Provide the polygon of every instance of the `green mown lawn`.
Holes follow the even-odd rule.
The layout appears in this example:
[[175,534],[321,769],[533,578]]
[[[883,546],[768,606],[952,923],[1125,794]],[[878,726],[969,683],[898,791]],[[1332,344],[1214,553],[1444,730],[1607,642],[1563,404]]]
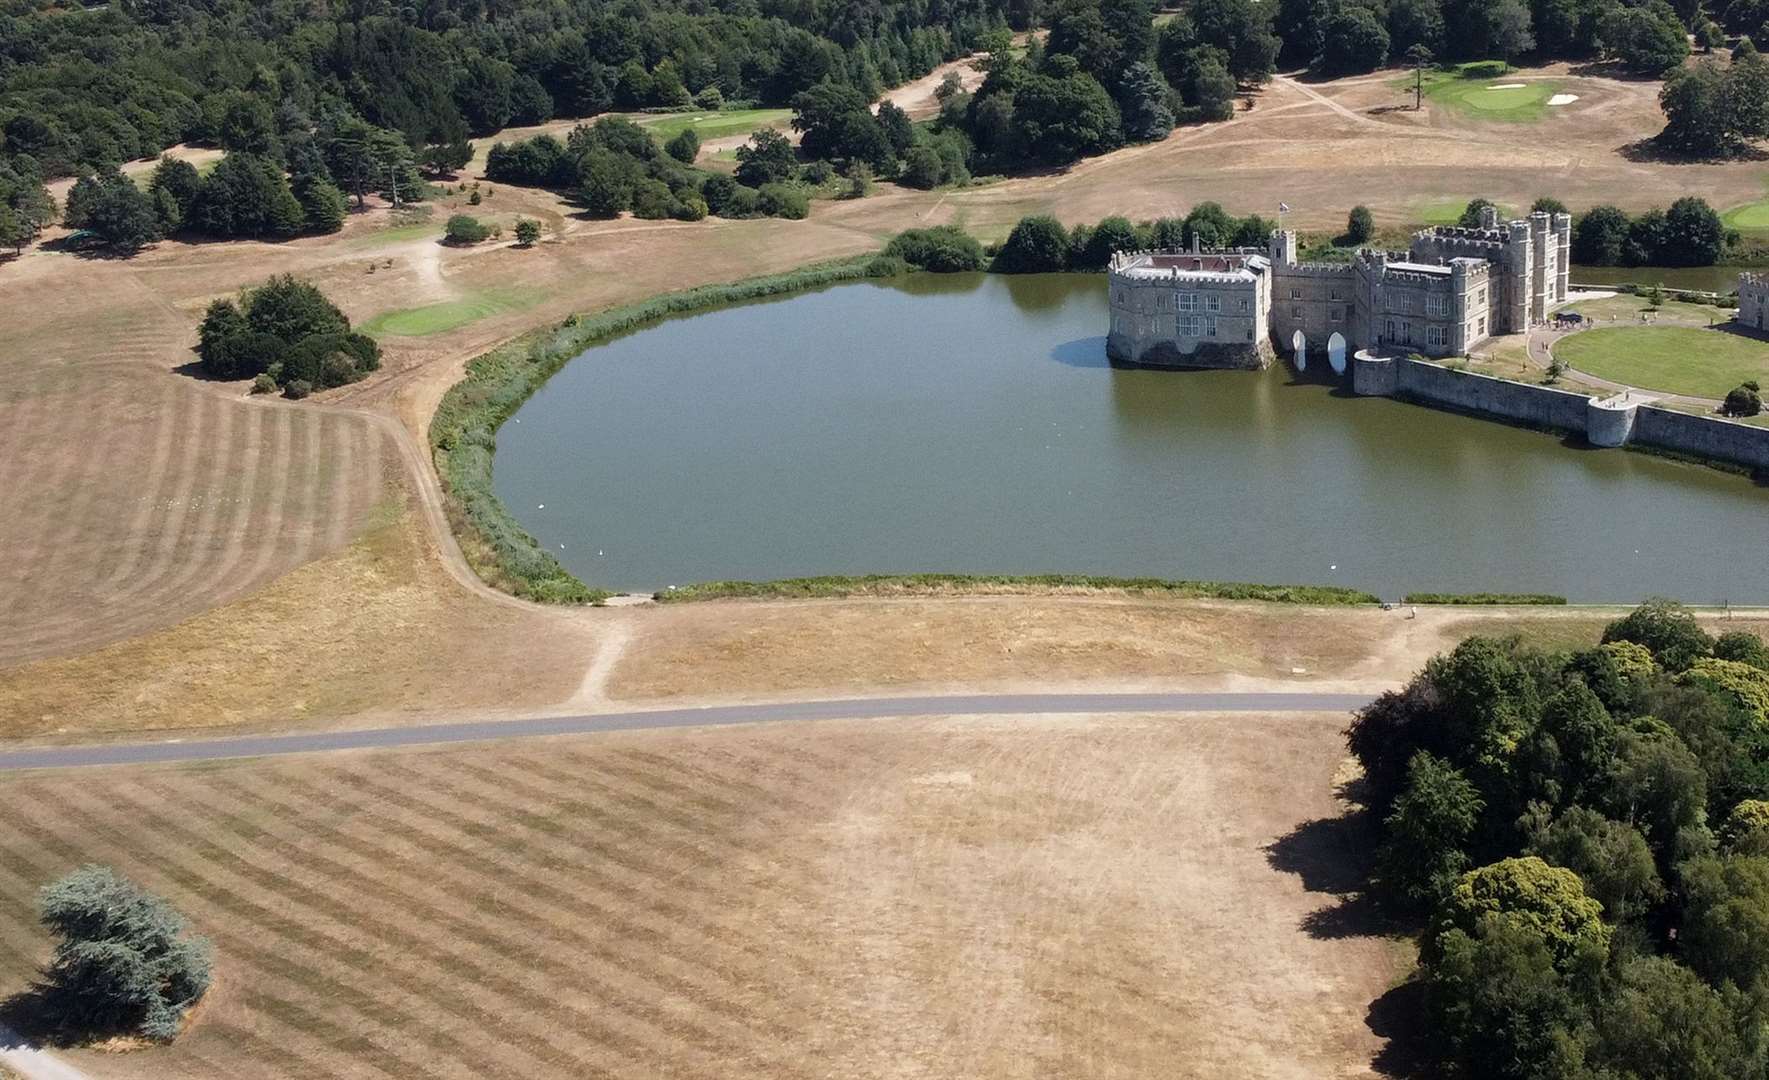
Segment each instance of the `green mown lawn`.
[[1717,399],[1750,378],[1769,383],[1769,343],[1718,329],[1672,326],[1604,327],[1570,335],[1553,345],[1554,357],[1580,371],[1640,388]]
[[[1490,78],[1468,78],[1455,71],[1428,72],[1424,81],[1425,96],[1433,101],[1456,109],[1474,118],[1511,122],[1534,122],[1543,118],[1549,110],[1548,100],[1560,90],[1560,83],[1550,80],[1523,80],[1509,76]],[[1409,90],[1413,81],[1407,78],[1404,83]]]
[[666,114],[638,121],[659,140],[666,141],[688,128],[693,128],[703,141],[739,134],[746,134],[762,128],[783,126],[791,119],[791,110],[775,108]]
[[[1475,196],[1433,199],[1417,205],[1415,212],[1422,223],[1429,225],[1455,225],[1466,206]],[[1515,216],[1514,208],[1500,204],[1499,208],[1501,220],[1508,220]]]
[[1762,233],[1769,232],[1769,198],[1727,210],[1723,215],[1724,222],[1730,227],[1740,231]]
[[454,329],[493,314],[524,309],[538,303],[541,298],[539,293],[518,289],[485,290],[468,298],[382,313],[363,323],[358,329],[374,337],[393,336],[408,337],[425,336]]

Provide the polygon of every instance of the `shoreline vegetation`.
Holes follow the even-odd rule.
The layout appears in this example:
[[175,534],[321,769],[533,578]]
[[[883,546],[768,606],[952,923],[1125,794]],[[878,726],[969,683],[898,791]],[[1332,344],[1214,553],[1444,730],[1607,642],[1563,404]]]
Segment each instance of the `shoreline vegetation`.
[[[946,226],[906,231],[877,253],[809,265],[795,270],[672,292],[593,314],[573,314],[557,325],[524,334],[469,362],[466,376],[446,393],[430,424],[429,439],[450,523],[469,565],[490,586],[539,603],[600,604],[614,594],[581,581],[525,531],[496,496],[492,482],[497,430],[558,370],[589,347],[668,318],[850,282],[891,277],[910,271],[1081,272],[1103,266],[1111,251],[1198,238],[1223,243],[1244,227],[1265,221],[1232,219],[1213,204],[1203,204],[1186,217],[1134,225],[1122,217],[1066,229],[1050,218],[1023,218],[1004,243],[984,248],[961,230]],[[932,573],[794,578],[763,582],[715,581],[668,588],[653,595],[664,602],[740,598],[802,598],[1030,590],[1158,592],[1176,596],[1329,605],[1380,603],[1375,594],[1335,586],[1254,584],[1080,575],[973,575]],[[1566,604],[1566,598],[1538,593],[1408,593],[1402,603],[1537,606]],[[1734,472],[1741,468],[1665,451],[1644,451]]]
[[921,574],[838,575],[765,581],[716,581],[669,588],[653,594],[656,601],[673,603],[728,599],[837,599],[872,596],[925,596],[979,594],[1010,594],[1025,591],[1050,592],[1123,592],[1160,594],[1189,599],[1247,600],[1316,606],[1374,605],[1381,602],[1373,593],[1346,587],[1314,585],[1285,585],[1063,574],[1015,575]]

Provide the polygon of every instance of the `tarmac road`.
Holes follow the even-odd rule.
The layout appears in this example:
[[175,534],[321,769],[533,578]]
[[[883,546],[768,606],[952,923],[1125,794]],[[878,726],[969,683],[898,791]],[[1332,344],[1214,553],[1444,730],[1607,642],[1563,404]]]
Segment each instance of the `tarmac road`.
[[803,720],[868,719],[921,716],[1149,712],[1349,712],[1372,700],[1369,695],[1322,693],[1055,693],[1047,694],[935,696],[814,701],[638,711],[212,739],[45,747],[0,752],[0,772],[34,769],[142,765],[364,749],[378,749],[637,730]]

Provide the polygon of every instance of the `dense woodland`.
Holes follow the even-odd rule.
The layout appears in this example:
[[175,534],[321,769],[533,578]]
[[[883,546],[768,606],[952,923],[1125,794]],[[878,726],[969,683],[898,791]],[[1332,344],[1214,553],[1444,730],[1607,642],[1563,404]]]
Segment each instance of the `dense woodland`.
[[1476,637],[1432,661],[1403,691],[1387,693],[1358,716],[1347,734],[1364,771],[1364,798],[1382,824],[1374,891],[1385,905],[1422,918],[1419,983],[1429,1015],[1427,1040],[1455,1075],[1496,1080],[1745,1080],[1769,1076],[1769,648],[1752,633],[1708,634],[1674,603],[1652,602],[1609,626],[1597,648],[1549,653],[1511,641]]

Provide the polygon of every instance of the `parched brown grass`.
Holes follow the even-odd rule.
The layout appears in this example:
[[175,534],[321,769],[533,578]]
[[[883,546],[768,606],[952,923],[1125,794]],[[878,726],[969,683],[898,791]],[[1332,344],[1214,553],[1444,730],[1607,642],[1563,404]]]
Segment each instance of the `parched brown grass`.
[[0,738],[86,736],[244,724],[302,725],[349,717],[399,718],[404,710],[536,708],[570,698],[594,650],[594,637],[568,614],[484,603],[448,579],[407,500],[397,494],[369,513],[362,536],[331,555],[303,564],[272,584],[234,603],[95,651],[0,670]]
[[218,984],[176,1046],[125,1055],[74,1054],[74,1063],[100,1077],[1091,1077],[1295,1078],[1364,1077],[1381,1042],[1365,1025],[1366,1010],[1397,974],[1392,944],[1337,921],[1351,847],[1333,793],[1342,715],[926,719],[627,734],[544,743],[6,779],[0,793],[0,967],[15,989],[49,944],[30,916],[35,887],[83,861],[110,863],[171,898],[219,946]]
[[927,686],[1199,679],[1320,680],[1381,685],[1400,680],[1441,641],[1434,619],[1405,620],[1399,612],[1247,602],[1181,600],[1142,595],[1046,595],[768,602],[722,601],[670,606],[634,613],[635,638],[611,676],[609,694],[626,698],[731,696]]

